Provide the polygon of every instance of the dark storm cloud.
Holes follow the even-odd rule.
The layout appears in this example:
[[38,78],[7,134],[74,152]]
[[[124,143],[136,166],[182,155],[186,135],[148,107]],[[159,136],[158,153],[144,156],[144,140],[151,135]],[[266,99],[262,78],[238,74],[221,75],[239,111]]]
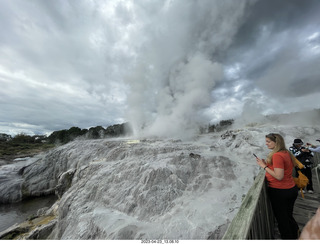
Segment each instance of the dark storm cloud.
[[[123,121],[122,109],[116,106],[123,103],[123,94],[120,90],[122,85],[117,86],[113,73],[113,68],[108,61],[112,59],[112,54],[115,36],[120,34],[115,31],[113,26],[104,25],[104,16],[99,11],[99,2],[91,3],[84,1],[15,1],[1,1],[0,18],[0,26],[1,30],[0,37],[0,67],[1,97],[3,101],[0,107],[1,113],[6,115],[0,119],[4,123],[25,124],[24,128],[11,129],[20,132],[24,130],[30,133],[27,124],[32,128],[37,124],[45,132],[76,126],[84,128],[99,125],[107,125]],[[101,32],[102,44],[96,37]],[[125,61],[120,54],[117,54],[118,59]],[[104,44],[110,49],[104,52]],[[116,33],[112,36],[112,32]]]
[[233,43],[222,62],[229,63],[242,63],[242,68],[239,76],[244,79],[249,79],[258,87],[272,96],[283,96],[287,97],[301,96],[320,91],[320,84],[318,81],[320,76],[319,65],[320,60],[319,55],[319,37],[308,41],[308,37],[319,31],[320,19],[319,11],[320,7],[320,2],[312,0],[308,1],[280,1],[272,0],[270,1],[258,1],[248,12],[248,17],[246,21],[238,31]]
[[[76,126],[83,128],[91,126],[123,122],[129,120],[139,125],[150,125],[150,131],[165,131],[175,122],[177,128],[172,128],[174,132],[180,130],[184,134],[190,128],[194,128],[201,122],[208,120],[214,121],[240,115],[244,109],[265,113],[282,112],[319,107],[320,78],[320,19],[319,15],[320,1],[312,0],[203,0],[199,1],[185,0],[134,0],[86,1],[64,0],[48,1],[0,0],[0,102],[0,113],[5,115],[0,120],[0,132],[44,132]],[[293,109],[291,105],[293,100],[298,104]]]

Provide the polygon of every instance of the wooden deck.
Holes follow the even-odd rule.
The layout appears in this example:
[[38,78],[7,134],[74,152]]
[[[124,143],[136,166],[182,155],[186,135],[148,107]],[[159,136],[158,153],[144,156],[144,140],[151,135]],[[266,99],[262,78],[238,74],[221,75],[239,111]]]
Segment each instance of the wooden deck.
[[294,210],[294,217],[299,226],[300,230],[302,230],[306,223],[311,219],[313,215],[315,215],[316,211],[320,206],[320,187],[316,177],[315,170],[316,169],[312,170],[313,175],[312,179],[313,181],[314,193],[312,194],[306,192],[303,199],[300,193],[295,203]]

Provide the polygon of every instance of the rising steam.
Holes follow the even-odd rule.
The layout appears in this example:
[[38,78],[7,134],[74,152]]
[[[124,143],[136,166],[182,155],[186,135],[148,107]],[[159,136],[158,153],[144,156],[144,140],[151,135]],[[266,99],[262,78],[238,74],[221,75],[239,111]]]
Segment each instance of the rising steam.
[[153,135],[163,137],[188,137],[199,131],[200,126],[207,124],[211,118],[206,118],[203,111],[210,106],[212,99],[211,93],[216,83],[223,78],[223,66],[217,62],[214,55],[224,50],[232,43],[232,39],[244,17],[245,7],[254,1],[242,1],[236,5],[231,1],[201,1],[193,2],[167,1],[159,11],[152,12],[152,16],[141,30],[141,35],[146,35],[146,39],[137,55],[136,64],[125,81],[130,85],[131,92],[128,97],[128,118],[136,135]]

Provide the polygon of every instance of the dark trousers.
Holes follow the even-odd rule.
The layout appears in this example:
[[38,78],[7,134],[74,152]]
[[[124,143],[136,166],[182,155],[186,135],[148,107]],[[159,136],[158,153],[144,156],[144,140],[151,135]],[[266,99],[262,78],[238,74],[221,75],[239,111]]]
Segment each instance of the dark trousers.
[[309,181],[306,188],[307,190],[311,190],[313,191],[312,175],[311,167],[308,167],[301,169],[301,173],[303,173],[309,180]]
[[282,189],[272,188],[268,187],[268,194],[272,207],[274,215],[277,221],[280,234],[282,239],[298,239],[298,232],[299,228],[293,216],[293,209],[295,201],[298,195],[298,189],[296,186],[290,189]]

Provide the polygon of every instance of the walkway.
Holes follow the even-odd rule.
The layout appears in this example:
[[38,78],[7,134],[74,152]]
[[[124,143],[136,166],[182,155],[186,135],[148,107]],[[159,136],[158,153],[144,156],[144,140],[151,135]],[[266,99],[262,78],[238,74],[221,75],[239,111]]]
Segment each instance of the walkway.
[[300,230],[302,230],[305,225],[312,217],[316,212],[316,211],[320,206],[320,187],[316,177],[315,169],[312,170],[313,174],[313,182],[314,192],[313,194],[307,193],[304,194],[304,198],[302,198],[300,193],[295,203],[294,210],[294,217],[299,226]]

